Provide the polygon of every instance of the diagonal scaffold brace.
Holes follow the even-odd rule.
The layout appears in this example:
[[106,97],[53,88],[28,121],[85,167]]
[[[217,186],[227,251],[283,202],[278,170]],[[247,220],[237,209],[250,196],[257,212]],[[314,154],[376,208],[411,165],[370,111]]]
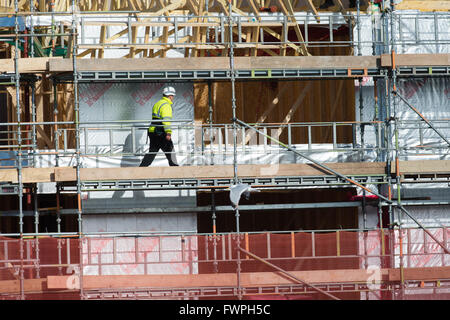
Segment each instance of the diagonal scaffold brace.
[[238,247],[239,250],[256,260],[257,260],[275,269],[296,282],[300,283],[306,286],[308,286],[317,291],[321,293],[334,300],[340,300],[340,299],[321,289],[309,283],[302,280],[288,272],[277,266],[271,263],[260,257],[255,255],[244,249],[240,247]]
[[356,186],[361,188],[366,191],[377,196],[385,201],[390,204],[397,207],[401,210],[415,223],[422,229],[443,249],[446,254],[450,254],[450,252],[446,245],[442,243],[430,232],[416,219],[412,216],[410,212],[403,207],[404,206],[389,199],[382,195],[377,192],[370,189],[342,174],[315,160],[301,153],[278,140],[274,138],[238,119],[234,119],[237,123],[245,127],[255,131],[260,134],[290,151],[291,151],[300,156],[311,162],[318,167],[326,171],[343,179]]
[[431,122],[424,117],[419,111],[406,100],[403,96],[399,94],[397,90],[393,90],[392,93],[396,96],[397,96],[410,108],[434,131],[450,146],[450,143],[448,139],[446,139],[444,135],[433,126]]

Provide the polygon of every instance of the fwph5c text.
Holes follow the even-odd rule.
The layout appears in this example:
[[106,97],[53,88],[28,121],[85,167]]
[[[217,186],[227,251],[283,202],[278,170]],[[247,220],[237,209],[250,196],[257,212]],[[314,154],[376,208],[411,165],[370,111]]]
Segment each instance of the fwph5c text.
[[223,304],[223,314],[226,315],[263,315],[261,314],[269,315],[270,313],[270,305],[249,305],[243,304],[233,305],[229,305],[225,304],[224,306]]

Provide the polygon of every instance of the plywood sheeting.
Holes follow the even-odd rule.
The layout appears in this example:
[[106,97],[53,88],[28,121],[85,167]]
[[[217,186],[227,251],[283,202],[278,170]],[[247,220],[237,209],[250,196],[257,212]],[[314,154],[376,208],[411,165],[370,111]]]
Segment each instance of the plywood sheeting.
[[[354,84],[352,80],[322,80],[320,81],[257,81],[236,83],[236,99],[237,117],[241,120],[248,123],[277,123],[355,121],[355,113]],[[231,83],[220,83],[211,84],[211,95],[213,114],[213,123],[222,124],[231,122],[232,117],[231,94]],[[195,119],[204,123],[208,123],[209,113],[208,84],[196,84],[194,88],[195,102]],[[331,127],[313,128],[313,143],[332,143]],[[292,143],[308,143],[306,128],[299,128],[292,131]],[[346,128],[338,128],[338,143],[348,143],[352,141],[352,132]],[[280,141],[287,142],[287,129],[280,136]]]

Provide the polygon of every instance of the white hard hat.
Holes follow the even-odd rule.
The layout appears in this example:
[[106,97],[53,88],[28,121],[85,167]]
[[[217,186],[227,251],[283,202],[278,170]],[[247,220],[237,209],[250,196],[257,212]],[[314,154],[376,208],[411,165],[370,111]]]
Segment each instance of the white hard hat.
[[175,96],[176,94],[176,92],[174,88],[170,86],[163,88],[163,95],[167,96],[171,96],[169,95]]

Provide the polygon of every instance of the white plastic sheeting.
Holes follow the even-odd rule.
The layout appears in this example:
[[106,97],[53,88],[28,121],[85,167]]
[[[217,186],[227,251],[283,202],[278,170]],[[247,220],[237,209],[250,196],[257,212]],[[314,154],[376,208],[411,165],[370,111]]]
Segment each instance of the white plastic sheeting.
[[[446,205],[441,206],[409,206],[405,207],[408,212],[425,227],[429,228],[449,226],[450,224],[450,206]],[[405,228],[418,227],[416,223],[405,213],[401,210],[394,208],[395,217],[398,222]]]
[[179,213],[147,214],[140,213],[142,214],[112,214],[102,215],[92,214],[84,215],[83,220],[83,231],[87,233],[112,232],[177,232],[181,233],[186,232],[195,232],[197,227],[196,215],[189,213]]
[[197,237],[185,236],[147,236],[149,237],[130,238],[126,237],[122,238],[93,238],[87,237],[83,239],[82,246],[83,275],[136,275],[159,274],[198,274],[198,256]]
[[[450,22],[448,18],[448,13],[438,12],[422,12],[415,10],[397,10],[394,16],[393,33],[395,41],[395,53],[400,54],[425,53],[450,53]],[[353,31],[353,39],[357,40],[361,38],[361,55],[366,55],[379,54],[383,53],[381,47],[374,48],[372,45],[375,41],[380,45],[384,40],[381,36],[384,26],[379,11],[373,11],[373,14],[365,14],[361,11],[360,18],[360,27],[355,27]],[[388,45],[390,45],[391,29],[390,17],[386,26],[389,37]],[[354,17],[356,22],[357,16],[354,12]],[[360,53],[356,49],[355,54]]]
[[[110,237],[106,235],[101,237],[84,237],[83,242],[83,275],[134,275],[157,274],[198,274],[197,255],[197,237],[173,235],[158,236],[124,237]],[[110,232],[150,232],[161,233],[174,232],[178,234],[197,232],[197,222],[196,215],[191,213],[173,213],[169,214],[121,214],[83,215],[83,232],[87,233]],[[106,200],[101,201],[106,204]]]
[[[417,78],[415,79],[398,79],[398,92],[433,125],[434,128],[448,140],[450,139],[450,80],[446,78]],[[395,108],[396,116],[399,120],[398,125],[399,137],[399,147],[419,147],[419,146],[444,148],[438,152],[426,151],[428,150],[402,152],[400,155],[403,160],[431,159],[440,160],[449,159],[448,146],[446,142],[431,128],[403,101],[399,97],[394,97],[396,105]],[[359,87],[355,86],[356,89],[355,100],[357,120],[368,121],[372,121],[377,118],[373,86],[362,86],[363,107],[362,112],[359,110],[360,102]],[[371,147],[376,146],[377,134],[375,130],[366,130],[364,136],[364,142],[367,147]],[[377,109],[379,114],[381,109],[382,99],[379,97]],[[392,114],[394,111],[394,103],[391,104]],[[391,145],[395,145],[394,138]]]
[[[402,262],[404,268],[423,267],[433,267],[448,266],[450,262],[450,258],[448,254],[443,254],[443,248],[426,233],[421,229],[403,229],[394,231],[395,241],[394,251],[395,253],[395,267],[399,267]],[[444,239],[448,239],[448,237],[450,230],[443,228],[437,228],[435,229],[427,229],[437,240],[443,243]],[[400,256],[400,242],[402,246],[402,260]]]
[[[162,93],[165,83],[115,83],[107,82],[105,83],[79,83],[79,90],[80,114],[80,121],[109,120],[142,120],[147,119],[151,120],[152,116],[152,107],[156,102],[162,98]],[[173,120],[193,120],[194,116],[193,101],[193,83],[172,83],[169,85],[176,89],[176,94],[173,105]]]
[[[383,249],[382,234],[380,230],[364,232],[359,233],[359,250],[358,254],[366,258],[361,259],[360,268],[366,270],[368,275],[367,285],[371,291],[366,293],[361,293],[363,298],[370,300],[378,300],[382,298],[380,282],[381,278],[381,269],[386,267],[397,268],[401,266],[405,268],[439,267],[450,265],[450,256],[444,252],[441,246],[437,243],[423,230],[414,226],[404,228],[400,230],[393,230],[392,242],[384,242],[384,252]],[[450,228],[431,228],[427,230],[440,242],[448,241],[450,234]],[[387,256],[384,259],[384,265],[381,257],[383,253]]]
[[[81,148],[90,147],[88,151],[98,153],[109,152],[103,148],[120,143],[125,151],[129,153],[133,153],[133,139],[137,140],[137,145],[147,147],[147,130],[152,118],[152,106],[162,98],[162,91],[165,85],[164,83],[89,83],[79,85],[80,99],[80,122],[105,121],[124,121],[131,120],[144,122],[140,128],[136,128],[134,138],[129,130],[115,130],[112,136],[108,130],[101,130],[106,126],[99,123],[97,130],[84,131],[81,124]],[[179,121],[192,122],[194,118],[193,93],[193,83],[177,83],[171,85],[176,88],[177,93],[172,106],[173,110],[173,138],[174,144],[188,145],[193,143],[193,132],[184,132],[180,135],[176,125]]]

